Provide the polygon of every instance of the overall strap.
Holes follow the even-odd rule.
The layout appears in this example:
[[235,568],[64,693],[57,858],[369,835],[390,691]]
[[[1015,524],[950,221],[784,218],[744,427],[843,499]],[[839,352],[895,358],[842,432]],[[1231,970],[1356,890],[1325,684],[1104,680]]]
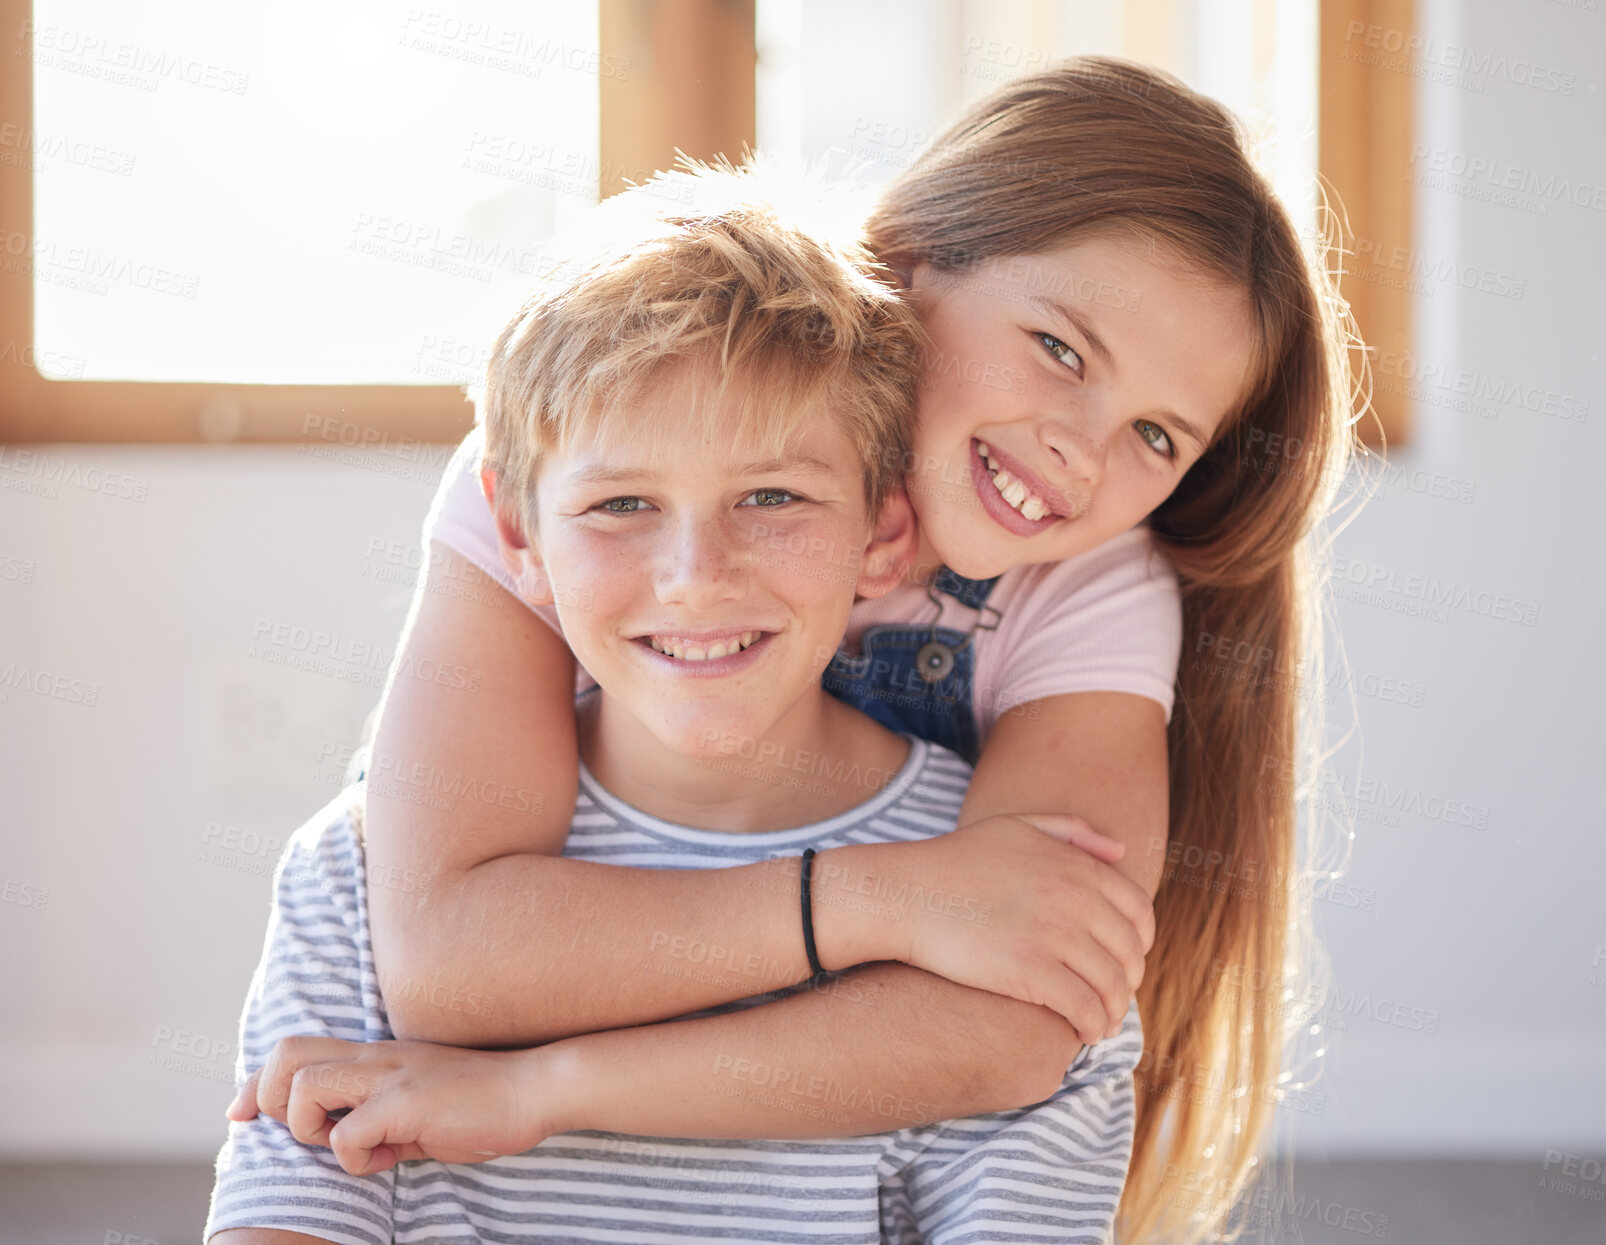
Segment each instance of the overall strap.
[[983,580],[973,580],[962,577],[943,566],[936,574],[931,585],[935,590],[955,598],[962,604],[972,609],[981,610],[999,577]]

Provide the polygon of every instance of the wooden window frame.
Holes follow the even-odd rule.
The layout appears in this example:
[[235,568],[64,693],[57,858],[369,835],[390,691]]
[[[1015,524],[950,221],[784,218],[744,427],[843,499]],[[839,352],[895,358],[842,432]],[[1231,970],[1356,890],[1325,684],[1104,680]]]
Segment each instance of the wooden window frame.
[[[0,0],[0,120],[22,136],[16,160],[0,164],[0,428],[0,443],[80,442],[117,443],[265,443],[336,439],[360,445],[458,441],[471,425],[472,412],[460,387],[441,385],[264,385],[46,379],[35,366],[31,255],[34,230],[32,158],[33,110],[32,0]],[[755,144],[754,0],[599,0],[600,64],[630,65],[630,72],[599,74],[601,194],[613,193],[640,171],[671,166],[677,149],[706,158],[725,153],[736,159]],[[22,253],[11,253],[20,236]]]
[[1333,210],[1338,214],[1345,253],[1341,291],[1350,304],[1371,370],[1370,411],[1356,427],[1367,446],[1402,446],[1410,437],[1413,405],[1406,387],[1378,380],[1393,373],[1379,366],[1380,359],[1401,358],[1412,346],[1414,326],[1413,298],[1409,273],[1414,255],[1414,196],[1409,163],[1417,129],[1415,101],[1418,61],[1413,44],[1417,27],[1414,0],[1320,0],[1319,41],[1318,167]]
[[[0,79],[0,121],[17,126],[25,139],[17,160],[0,165],[0,224],[5,234],[0,276],[0,442],[253,443],[324,439],[332,428],[363,440],[452,442],[466,431],[472,416],[459,387],[431,385],[278,385],[48,380],[34,367],[32,268],[9,252],[11,238],[33,238],[33,177],[27,137],[33,133],[32,0],[0,0],[1,56],[9,69]],[[613,193],[642,170],[669,166],[677,153],[738,158],[756,142],[754,0],[598,0],[601,63],[629,64],[631,73],[599,75],[601,194]],[[1414,134],[1413,72],[1365,63],[1352,33],[1356,24],[1405,34],[1407,47],[1415,25],[1413,0],[1320,0],[1319,169],[1343,223],[1348,263],[1343,287],[1371,356],[1409,349],[1413,324],[1409,283],[1392,281],[1386,255],[1413,253],[1413,195],[1407,173]],[[1405,392],[1373,386],[1372,413],[1359,429],[1368,444],[1403,444],[1410,430],[1410,401]],[[1371,244],[1358,254],[1357,238]]]

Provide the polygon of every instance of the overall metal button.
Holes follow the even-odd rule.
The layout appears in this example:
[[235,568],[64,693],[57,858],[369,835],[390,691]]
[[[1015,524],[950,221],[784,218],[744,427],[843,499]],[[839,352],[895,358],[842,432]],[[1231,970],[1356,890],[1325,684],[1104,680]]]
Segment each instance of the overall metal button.
[[954,651],[947,645],[939,641],[930,641],[919,649],[916,658],[916,668],[921,678],[928,683],[938,683],[953,670],[955,659]]

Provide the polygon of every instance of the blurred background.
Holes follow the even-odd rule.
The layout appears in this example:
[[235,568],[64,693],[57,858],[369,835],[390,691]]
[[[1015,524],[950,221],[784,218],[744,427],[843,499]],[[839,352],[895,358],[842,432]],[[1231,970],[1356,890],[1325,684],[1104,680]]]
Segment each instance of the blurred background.
[[0,1241],[174,1242],[198,1239],[231,1085],[239,1007],[262,945],[272,867],[288,834],[331,797],[378,696],[421,563],[420,525],[449,453],[472,419],[459,391],[539,264],[538,245],[608,194],[686,152],[739,155],[744,145],[875,183],[903,167],[960,105],[1063,54],[1108,53],[1154,62],[1239,111],[1302,226],[1318,231],[1319,175],[1349,217],[1346,287],[1370,346],[1377,420],[1389,443],[1373,496],[1336,539],[1330,612],[1348,671],[1326,691],[1332,756],[1309,806],[1354,826],[1351,868],[1314,907],[1334,968],[1322,1074],[1279,1129],[1300,1200],[1253,1227],[1269,1240],[1601,1242],[1606,1227],[1606,798],[1601,789],[1601,557],[1587,526],[1606,451],[1600,300],[1606,277],[1606,20],[1598,0],[927,0],[710,0],[219,5],[0,0],[0,332]]

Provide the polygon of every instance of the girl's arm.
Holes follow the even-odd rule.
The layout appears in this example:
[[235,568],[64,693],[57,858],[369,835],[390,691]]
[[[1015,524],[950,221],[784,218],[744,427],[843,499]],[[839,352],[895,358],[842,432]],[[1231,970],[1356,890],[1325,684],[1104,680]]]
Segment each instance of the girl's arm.
[[[585,1127],[643,1135],[801,1138],[848,1135],[1017,1107],[1049,1097],[1081,1045],[1059,1014],[897,964],[870,964],[842,975],[833,986],[726,1015],[592,1034],[529,1051],[486,1054],[384,1043],[357,1045],[310,1039],[281,1043],[264,1068],[270,1079],[262,1100],[271,1113],[283,1119],[293,1076],[302,1066],[340,1059],[382,1061],[384,1074],[308,1076],[299,1092],[363,1092],[353,1100],[319,1099],[297,1136],[329,1145],[323,1110],[360,1102],[399,1067],[411,1065],[418,1079],[341,1136],[343,1166],[362,1136],[370,1149],[385,1141],[418,1143],[426,1120],[451,1130],[429,1140],[477,1151],[520,1152],[552,1133]],[[1130,847],[1122,862],[1136,885],[1156,889],[1164,858],[1166,777],[1163,710],[1147,698],[1121,693],[1081,693],[1044,699],[999,720],[966,805],[988,815],[1010,807],[1007,792],[1036,784],[1021,800],[1060,799],[1084,811]],[[481,1108],[463,1094],[460,1057],[476,1061],[472,1075],[492,1078]],[[510,1115],[496,1105],[521,1092],[527,1110]],[[1052,751],[1055,765],[1032,764],[1033,752]],[[835,1112],[795,1110],[801,1101]]]
[[[464,1045],[528,1045],[569,1035],[662,1020],[797,982],[808,973],[801,937],[796,857],[713,871],[627,869],[561,858],[577,785],[572,700],[573,660],[562,640],[521,603],[444,546],[432,544],[381,712],[372,761],[365,817],[372,939],[392,1029],[398,1036]],[[871,960],[896,959],[1061,1012],[1091,1041],[1119,1025],[1154,931],[1143,894],[1101,860],[1043,834],[1043,829],[1096,851],[1096,840],[1063,823],[997,818],[975,824],[975,832],[918,843],[835,848],[817,858],[816,930],[822,963],[836,969]],[[992,908],[989,923],[963,922],[909,904],[894,921],[866,912],[853,896],[868,880],[878,894],[939,887]],[[718,950],[731,971],[687,973],[676,949],[694,944]]]
[[[316,1037],[283,1039],[228,1110],[232,1119],[249,1119],[259,1111],[286,1122],[303,1143],[331,1146],[348,1173],[365,1176],[407,1159],[431,1157],[454,1163],[523,1152],[553,1134],[588,1129],[648,1136],[803,1139],[857,1136],[1022,1107],[1052,1097],[1081,1048],[1054,1012],[965,987],[901,964],[872,964],[845,973],[827,986],[737,1012],[576,1037],[526,1051],[485,1052],[414,1042],[355,1043]],[[337,1128],[326,1113],[356,1107]]]
[[1166,718],[1162,705],[1147,696],[1120,692],[1086,692],[1045,697],[1000,716],[978,763],[957,823],[961,828],[995,816],[1027,812],[1072,814],[1126,846],[1115,867],[1154,897],[1160,883],[1166,856],[1169,818],[1169,774]]

